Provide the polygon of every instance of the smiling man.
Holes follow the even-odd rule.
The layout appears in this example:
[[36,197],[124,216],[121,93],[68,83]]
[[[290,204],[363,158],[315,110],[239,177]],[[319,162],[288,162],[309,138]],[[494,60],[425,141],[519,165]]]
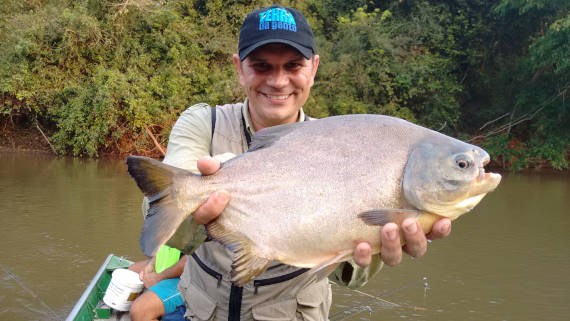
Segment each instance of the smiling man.
[[273,43],[264,46],[252,52],[244,60],[237,55],[233,57],[234,63],[239,76],[240,84],[244,87],[248,100],[248,109],[250,118],[255,130],[285,123],[291,123],[298,120],[300,108],[308,98],[319,63],[319,55],[313,55],[306,57],[289,45],[278,43]]
[[[198,104],[187,109],[179,118],[172,130],[164,163],[203,174],[214,174],[220,167],[220,159],[227,159],[226,155],[245,154],[255,132],[267,127],[296,122],[310,121],[302,109],[309,96],[319,64],[319,57],[316,53],[312,31],[304,16],[296,10],[275,5],[253,11],[245,18],[239,36],[238,53],[232,57],[241,85],[245,90],[247,97],[244,102],[213,107],[206,104]],[[219,216],[231,196],[226,191],[217,191],[194,214],[185,227],[197,231],[187,248],[198,248],[188,258],[178,287],[186,305],[186,318],[193,320],[327,320],[331,301],[331,290],[327,279],[318,280],[304,269],[275,263],[252,282],[240,288],[231,283],[232,252],[214,240],[201,243],[206,238],[199,224],[205,224]],[[398,265],[402,257],[399,228],[391,222],[382,228],[382,257],[370,254],[370,245],[364,242],[356,245],[353,260],[341,264],[329,277],[335,281],[351,287],[357,287],[366,283],[370,277],[379,271],[383,261],[389,265]],[[414,257],[422,256],[426,250],[426,238],[415,219],[407,219],[402,225],[406,246],[404,250]],[[434,225],[431,238],[446,237],[450,231],[450,220],[444,219]]]

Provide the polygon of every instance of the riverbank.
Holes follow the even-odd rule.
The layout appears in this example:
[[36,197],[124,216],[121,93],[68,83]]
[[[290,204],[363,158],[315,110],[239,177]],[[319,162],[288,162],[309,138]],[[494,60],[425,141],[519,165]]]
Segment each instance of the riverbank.
[[[21,152],[47,154],[58,155],[50,146],[46,137],[45,138],[39,130],[34,131],[33,128],[24,129],[22,128],[10,128],[6,127],[0,131],[0,153],[17,153]],[[142,153],[138,152],[121,152],[112,150],[100,152],[100,157],[119,159],[123,158],[130,154],[134,154],[147,156],[155,158],[161,158],[161,153],[157,150],[156,145],[154,150],[148,151]],[[538,172],[548,174],[566,174],[570,173],[569,169],[561,170],[554,169],[545,162],[542,162],[539,167],[527,168],[518,172]],[[492,163],[485,168],[489,171],[505,172],[508,171],[497,163]]]
[[[32,125],[28,128],[17,126],[12,126],[8,125],[0,130],[0,152],[5,153],[20,153],[18,152],[48,154],[60,156],[49,141],[50,133],[40,129],[34,129]],[[123,158],[130,154],[135,154],[157,158],[161,158],[162,154],[155,144],[147,150],[136,152],[132,151],[116,150],[111,149],[99,152],[100,157],[112,158],[116,159]],[[130,142],[125,144],[134,146],[134,143]]]
[[9,126],[5,126],[0,132],[0,152],[28,152],[56,154],[51,148],[48,142],[39,131],[34,132],[32,129],[11,128]]

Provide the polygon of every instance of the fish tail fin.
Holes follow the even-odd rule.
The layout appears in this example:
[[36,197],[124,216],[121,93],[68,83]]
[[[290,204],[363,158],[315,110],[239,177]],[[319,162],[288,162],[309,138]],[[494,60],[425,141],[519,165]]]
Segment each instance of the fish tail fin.
[[215,221],[206,226],[208,233],[218,241],[231,250],[234,254],[231,274],[232,278],[232,282],[238,286],[242,286],[252,280],[257,276],[263,273],[269,266],[273,260],[273,259],[262,256],[248,238],[242,235],[230,232],[220,224]]
[[423,213],[417,210],[403,209],[374,209],[372,210],[366,211],[359,214],[358,217],[364,221],[367,225],[371,225],[375,226],[379,225],[382,226],[388,223],[392,222],[400,225],[406,218],[411,217],[417,218]]
[[143,253],[148,256],[154,256],[158,250],[175,232],[184,219],[192,213],[194,209],[198,207],[199,202],[196,202],[195,208],[189,211],[179,207],[172,190],[171,186],[176,180],[194,175],[187,171],[171,166],[165,164],[151,158],[139,156],[128,156],[127,159],[128,172],[134,179],[141,190],[148,199],[149,206],[141,234],[140,242]]

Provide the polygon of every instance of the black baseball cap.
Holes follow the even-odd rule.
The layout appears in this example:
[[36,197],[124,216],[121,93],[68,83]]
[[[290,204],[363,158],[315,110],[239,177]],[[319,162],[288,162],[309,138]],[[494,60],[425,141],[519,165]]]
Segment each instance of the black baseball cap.
[[257,9],[248,14],[243,23],[240,32],[238,46],[238,51],[240,60],[244,60],[249,54],[259,47],[272,43],[280,43],[290,45],[299,51],[305,58],[310,59],[315,52],[314,36],[311,28],[306,19],[301,12],[291,8],[287,8],[279,5],[273,5],[266,8]]

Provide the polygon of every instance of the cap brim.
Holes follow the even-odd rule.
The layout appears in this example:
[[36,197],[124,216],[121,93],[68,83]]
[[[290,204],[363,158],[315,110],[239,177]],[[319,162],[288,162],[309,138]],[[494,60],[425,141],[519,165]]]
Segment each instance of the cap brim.
[[255,50],[263,46],[274,43],[279,43],[288,45],[299,51],[306,59],[311,59],[313,52],[312,48],[308,48],[297,43],[284,39],[269,39],[267,40],[261,41],[255,44],[240,51],[239,54],[240,60],[243,61],[251,53]]

